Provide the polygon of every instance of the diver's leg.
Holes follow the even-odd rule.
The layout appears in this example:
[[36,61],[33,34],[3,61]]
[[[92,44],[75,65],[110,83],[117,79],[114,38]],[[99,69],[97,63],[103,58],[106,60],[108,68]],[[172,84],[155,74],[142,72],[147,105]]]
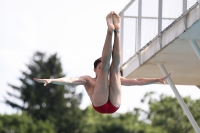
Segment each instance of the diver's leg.
[[110,62],[112,51],[112,36],[114,29],[114,27],[112,17],[113,12],[112,12],[108,14],[106,18],[108,28],[106,37],[102,53],[101,62],[101,66],[100,71],[97,77],[95,86],[94,91],[92,98],[93,105],[96,106],[100,106],[104,104],[108,101],[109,91],[108,75],[110,66]]
[[115,28],[114,37],[114,42],[112,54],[112,61],[110,69],[110,91],[109,95],[110,101],[114,106],[119,107],[121,103],[121,98],[122,94],[120,77],[120,62],[121,56],[120,39],[120,35],[119,31],[120,27],[120,16],[118,14],[114,13],[113,15],[113,19]]

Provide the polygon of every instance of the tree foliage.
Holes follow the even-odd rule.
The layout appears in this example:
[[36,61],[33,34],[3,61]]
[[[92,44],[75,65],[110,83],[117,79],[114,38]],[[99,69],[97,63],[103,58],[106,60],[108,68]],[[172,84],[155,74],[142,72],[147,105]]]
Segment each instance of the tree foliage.
[[[188,119],[184,113],[180,105],[175,97],[160,95],[159,99],[152,98],[154,92],[149,92],[141,99],[142,103],[148,100],[149,110],[145,110],[138,108],[134,108],[132,112],[121,114],[116,113],[107,115],[98,113],[90,106],[83,110],[82,111],[79,107],[82,98],[82,94],[77,94],[74,86],[67,86],[50,84],[45,87],[40,83],[34,82],[33,78],[59,78],[65,76],[62,71],[62,66],[57,54],[50,55],[47,59],[45,54],[40,52],[36,52],[33,57],[31,63],[26,65],[28,69],[27,71],[22,71],[22,75],[19,79],[21,86],[18,86],[10,84],[9,85],[13,90],[17,91],[21,95],[17,95],[8,91],[8,95],[13,98],[20,100],[24,104],[19,104],[18,102],[6,99],[6,103],[10,105],[14,108],[20,109],[24,111],[22,115],[4,115],[0,116],[0,133],[5,133],[13,131],[22,133],[25,132],[35,132],[44,133],[48,132],[67,133],[108,133],[112,132],[117,133],[194,133],[194,130]],[[194,118],[200,126],[200,99],[196,100],[193,100],[189,97],[185,97],[184,100],[194,117]]]
[[[159,99],[155,99],[149,98],[149,110],[147,113],[147,120],[151,122],[151,126],[154,127],[158,127],[162,129],[163,131],[161,132],[172,133],[176,132],[187,133],[193,133],[195,132],[192,126],[180,105],[178,101],[175,97],[163,95],[162,96],[161,94]],[[200,113],[199,115],[200,107],[198,106],[200,103],[200,99],[196,100],[193,100],[189,97],[184,97],[183,99],[191,112],[191,113],[199,126],[200,124]]]
[[22,115],[17,114],[7,115],[0,115],[0,133],[55,133],[54,129],[54,125],[49,123],[48,121],[36,120],[35,120],[30,116],[29,116],[25,113],[20,114]]
[[154,133],[151,131],[155,131],[158,130],[158,133],[160,132],[159,128],[152,128],[151,126],[140,120],[139,119],[139,113],[137,109],[134,109],[133,112],[129,112],[122,114],[117,113],[111,114],[103,114],[103,115],[93,110],[92,106],[89,106],[85,111],[84,109],[83,114],[82,123],[80,127],[80,133],[112,133],[110,132],[117,133]]
[[[148,92],[141,101],[145,102],[148,98],[149,110],[144,110],[140,108],[136,108],[131,112],[129,112],[122,114],[103,115],[95,112],[91,106],[87,108],[87,109],[83,111],[83,115],[81,127],[79,129],[80,133],[108,133],[112,132],[117,133],[170,133],[193,133],[195,132],[191,124],[186,116],[183,111],[177,99],[171,96],[161,95],[159,99],[153,98],[154,93]],[[189,97],[184,97],[183,99],[190,110],[192,114],[198,125],[200,125],[200,113],[199,115],[200,107],[198,106],[200,103],[200,99],[196,100],[193,100]]]
[[61,85],[49,84],[45,88],[43,84],[35,82],[32,78],[57,78],[64,77],[62,66],[60,60],[57,56],[57,54],[53,54],[48,57],[42,52],[36,52],[32,58],[31,63],[27,64],[27,71],[22,71],[22,75],[19,79],[21,86],[17,86],[9,84],[10,87],[19,92],[20,96],[18,96],[8,91],[9,96],[19,99],[24,104],[20,105],[16,101],[12,101],[6,98],[6,103],[10,105],[14,108],[18,108],[25,111],[26,113],[31,115],[34,118],[40,120],[48,120],[52,123],[60,126],[55,126],[57,132],[66,131],[68,129],[72,129],[76,130],[79,120],[75,124],[73,119],[80,116],[80,111],[79,106],[81,101],[82,95],[76,93],[75,87],[71,86],[65,86]]

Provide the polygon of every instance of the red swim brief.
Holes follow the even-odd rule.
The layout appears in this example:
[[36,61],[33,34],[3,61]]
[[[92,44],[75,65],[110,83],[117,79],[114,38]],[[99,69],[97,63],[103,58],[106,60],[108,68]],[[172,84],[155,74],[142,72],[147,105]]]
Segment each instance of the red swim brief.
[[92,104],[94,109],[98,112],[104,114],[105,113],[110,114],[116,112],[119,108],[120,107],[115,107],[108,99],[108,102],[103,105],[96,107]]

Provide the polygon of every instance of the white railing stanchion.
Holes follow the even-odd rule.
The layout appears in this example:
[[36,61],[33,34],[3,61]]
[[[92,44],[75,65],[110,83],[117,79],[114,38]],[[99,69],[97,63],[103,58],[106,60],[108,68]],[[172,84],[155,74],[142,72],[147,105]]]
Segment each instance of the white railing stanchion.
[[137,50],[135,51],[139,51],[141,48],[141,30],[142,16],[142,0],[138,0],[138,28],[137,41],[137,45],[136,43],[137,47]]
[[163,4],[163,0],[159,0],[158,9],[158,35],[162,30],[162,10]]
[[187,12],[187,0],[183,0],[182,11],[183,14],[186,10]]

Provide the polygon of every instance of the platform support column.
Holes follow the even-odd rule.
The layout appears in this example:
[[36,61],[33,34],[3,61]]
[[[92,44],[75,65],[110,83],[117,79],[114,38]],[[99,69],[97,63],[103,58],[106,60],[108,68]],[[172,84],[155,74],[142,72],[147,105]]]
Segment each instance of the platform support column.
[[[184,101],[180,95],[172,80],[171,81],[171,77],[167,78],[166,80],[172,89],[181,106],[184,112],[188,118],[193,127],[196,132],[196,133],[200,133],[200,130],[190,111],[189,110]],[[163,65],[164,64],[159,63],[156,65],[158,65],[163,75],[166,76],[168,73]]]
[[200,59],[200,49],[197,44],[196,41],[192,40],[189,40],[189,41],[193,48],[195,52],[199,59]]

